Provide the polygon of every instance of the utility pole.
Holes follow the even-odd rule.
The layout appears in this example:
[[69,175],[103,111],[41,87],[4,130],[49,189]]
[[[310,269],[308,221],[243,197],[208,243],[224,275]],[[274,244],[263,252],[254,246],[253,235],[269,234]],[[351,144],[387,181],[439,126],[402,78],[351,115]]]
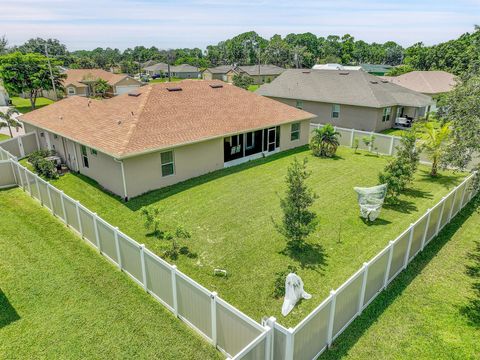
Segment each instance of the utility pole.
[[57,95],[55,83],[52,69],[48,53],[48,46],[46,42],[45,43],[45,53],[46,55],[49,68],[50,76],[54,93],[54,99],[55,101],[58,100]]

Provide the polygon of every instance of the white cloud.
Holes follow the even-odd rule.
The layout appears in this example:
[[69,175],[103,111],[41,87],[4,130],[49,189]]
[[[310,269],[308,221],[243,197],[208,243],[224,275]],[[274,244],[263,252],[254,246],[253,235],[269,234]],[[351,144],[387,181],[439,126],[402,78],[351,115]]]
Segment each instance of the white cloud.
[[122,0],[113,1],[97,0],[85,0],[78,2],[55,0],[44,1],[24,0],[10,1],[0,0],[0,34],[5,33],[12,44],[19,44],[32,37],[51,37],[60,39],[71,49],[103,47],[109,46],[123,49],[135,45],[156,46],[161,48],[174,47],[204,47],[208,44],[213,44],[244,31],[255,30],[266,38],[278,33],[284,35],[293,32],[311,32],[320,36],[349,33],[359,39],[381,42],[392,40],[407,45],[420,41],[430,44],[454,38],[466,31],[471,31],[480,11],[480,3],[476,0],[461,0],[454,3],[443,0],[415,1],[411,0],[395,1],[366,0],[362,2],[342,0],[337,1],[303,0],[295,2],[283,0],[243,1],[236,3],[223,0],[194,0],[178,2],[174,1]]

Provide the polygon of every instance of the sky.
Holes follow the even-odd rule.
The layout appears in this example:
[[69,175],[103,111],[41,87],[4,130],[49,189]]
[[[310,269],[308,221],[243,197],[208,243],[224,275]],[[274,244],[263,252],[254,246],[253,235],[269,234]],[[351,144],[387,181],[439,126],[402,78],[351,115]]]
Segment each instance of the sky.
[[138,45],[155,46],[161,49],[191,47],[205,48],[208,44],[214,44],[243,32],[254,30],[266,39],[277,33],[284,36],[290,33],[312,32],[318,36],[350,34],[356,38],[371,42],[396,41],[405,47],[421,41],[429,45],[455,38],[463,33],[472,31],[475,24],[480,24],[480,0],[394,0],[390,1],[368,0],[355,1],[337,0],[247,0],[243,1],[215,0],[117,0],[113,1],[95,0],[65,1],[57,0],[0,0],[0,36],[5,34],[11,45],[18,45],[33,37],[57,38],[71,50],[105,47],[124,49]]

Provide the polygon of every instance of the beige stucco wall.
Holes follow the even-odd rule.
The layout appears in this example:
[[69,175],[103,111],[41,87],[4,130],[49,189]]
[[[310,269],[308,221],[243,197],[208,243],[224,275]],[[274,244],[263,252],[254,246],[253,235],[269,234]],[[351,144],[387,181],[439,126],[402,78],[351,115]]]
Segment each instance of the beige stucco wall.
[[[87,96],[87,87],[78,87],[71,85],[65,87],[65,96]],[[70,87],[74,87],[76,91],[76,93],[72,95],[69,95],[68,92],[68,88]]]
[[190,145],[183,146],[173,149],[175,171],[173,175],[162,177],[161,168],[161,159],[160,152],[156,152],[131,158],[124,159],[124,164],[127,186],[127,190],[129,197],[137,196],[150,190],[160,188],[219,169],[223,168],[224,162],[223,138],[220,138]]
[[[340,105],[340,114],[339,118],[332,118],[332,104],[326,103],[307,101],[303,100],[303,110],[317,115],[317,119],[312,119],[312,123],[319,123],[323,124],[330,123],[336,126],[348,128],[353,128],[358,130],[371,131],[379,131],[390,128],[394,125],[394,120],[396,112],[396,107],[392,107],[390,121],[386,122],[382,122],[383,109],[348,105]],[[277,98],[271,97],[273,99],[295,107],[296,103],[296,99]]]
[[290,149],[297,147],[302,146],[308,143],[309,139],[310,125],[310,120],[306,120],[299,122],[301,123],[300,128],[300,138],[297,140],[291,141],[291,124],[285,124],[280,126],[280,148],[282,151]]
[[202,74],[202,79],[207,80],[212,80],[213,78],[213,74],[209,71],[205,70]]

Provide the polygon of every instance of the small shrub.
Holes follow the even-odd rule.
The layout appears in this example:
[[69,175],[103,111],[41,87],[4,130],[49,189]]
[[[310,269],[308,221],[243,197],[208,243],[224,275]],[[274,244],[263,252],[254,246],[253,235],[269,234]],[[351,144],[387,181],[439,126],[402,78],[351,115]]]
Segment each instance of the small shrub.
[[286,276],[290,273],[296,273],[297,270],[295,266],[289,265],[286,270],[275,273],[274,289],[273,290],[272,296],[277,299],[282,298],[285,294],[285,282]]
[[363,143],[370,149],[372,149],[374,146],[375,140],[375,136],[373,135],[369,136],[367,136],[362,138]]
[[337,149],[340,144],[338,139],[341,133],[336,132],[332,124],[327,124],[322,127],[314,130],[314,134],[310,142],[310,148],[315,156],[328,157],[333,157],[335,154]]
[[356,154],[358,153],[359,143],[359,139],[357,138],[355,138],[353,142],[354,153]]
[[151,234],[157,237],[161,237],[161,233],[159,229],[160,225],[160,219],[159,217],[160,213],[160,209],[157,207],[144,207],[141,211],[142,214],[145,219],[144,222],[144,226],[147,230],[151,230]]
[[39,150],[32,153],[28,156],[28,161],[33,167],[35,172],[40,175],[48,179],[54,179],[58,178],[58,174],[55,167],[54,163],[45,159],[47,157],[55,155],[55,151],[51,150]]

